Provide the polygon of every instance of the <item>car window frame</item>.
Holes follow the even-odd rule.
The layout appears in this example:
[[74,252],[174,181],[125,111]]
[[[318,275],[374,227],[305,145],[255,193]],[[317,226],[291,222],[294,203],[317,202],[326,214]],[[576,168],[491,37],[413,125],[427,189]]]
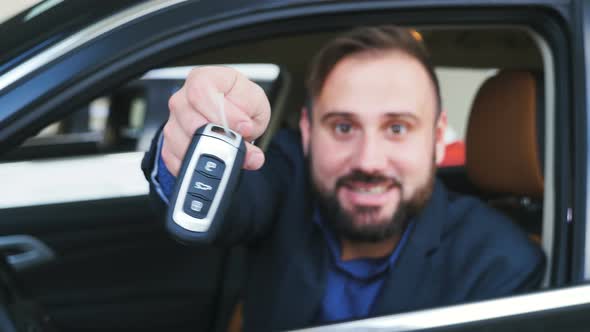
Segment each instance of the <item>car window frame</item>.
[[[384,331],[432,331],[443,332],[474,331],[483,329],[495,331],[536,331],[540,330],[559,331],[570,331],[562,328],[571,327],[572,321],[548,319],[548,315],[559,316],[572,312],[580,319],[590,323],[590,295],[590,285],[583,285],[539,292],[471,303],[455,305],[440,308],[416,311],[412,312],[309,328],[293,330],[299,332],[321,332]],[[578,319],[575,324],[581,324]]]
[[[571,253],[567,249],[567,239],[571,234],[571,229],[568,225],[563,226],[561,222],[571,209],[570,203],[571,199],[570,191],[572,182],[571,177],[568,173],[572,157],[568,151],[568,147],[571,146],[568,136],[563,133],[561,127],[569,128],[569,124],[571,120],[567,115],[559,114],[556,124],[557,128],[555,135],[557,138],[555,154],[550,157],[563,161],[563,163],[558,164],[555,170],[557,184],[554,189],[557,191],[556,205],[550,217],[553,223],[560,225],[555,229],[556,235],[560,239],[555,244],[551,245],[552,249],[556,247],[558,255],[552,257],[551,261],[568,261],[564,258]],[[68,104],[63,99],[69,97],[74,98],[72,104],[81,100],[86,100],[90,95],[79,92],[89,90],[88,86],[92,84],[92,80],[96,80],[105,76],[109,77],[108,72],[98,72],[86,80],[78,79],[82,84],[75,88],[70,86],[67,93],[59,99],[45,99],[42,104],[31,106],[37,118],[35,121],[29,120],[21,120],[18,126],[14,126],[13,131],[22,129],[24,123],[46,123],[51,122],[47,119],[53,119],[58,117],[62,114],[54,109],[58,105]],[[514,7],[523,10],[520,13],[508,12],[500,10],[490,10],[489,13],[484,10],[472,9],[478,18],[485,17],[484,21],[491,22],[495,22],[492,16],[502,12],[507,15],[503,18],[510,22],[519,21],[526,26],[531,25],[535,31],[540,32],[546,39],[549,35],[549,39],[550,48],[555,51],[555,47],[556,39],[563,35],[562,28],[558,23],[548,22],[557,26],[558,32],[550,31],[556,27],[550,28],[545,27],[543,23],[538,22],[538,16],[531,19],[523,16],[518,16],[529,12],[522,7],[532,2],[527,2]],[[329,10],[334,9],[344,12],[350,11],[353,5],[335,4],[331,5],[327,4],[312,6],[310,3],[309,8],[314,8],[308,16],[316,15],[320,18],[322,14],[329,15]],[[571,267],[566,265],[550,268],[556,277],[548,282],[552,285],[561,285],[566,284],[572,280],[569,276]],[[465,11],[470,12],[464,8],[453,7],[453,3],[459,2],[448,2],[442,5],[433,5],[428,0],[416,3],[415,8],[421,8],[429,6],[433,8],[432,12],[436,13],[438,9],[442,8],[446,10],[455,8],[457,13],[461,13],[462,17],[470,17],[465,15]],[[244,22],[236,19],[235,25],[228,24],[217,26],[217,31],[209,26],[209,31],[202,26],[202,29],[207,31],[206,35],[213,36],[215,31],[219,32],[234,29],[241,26],[246,26],[246,32],[248,28]],[[565,84],[557,88],[555,104],[568,110],[569,102],[563,97],[568,95],[562,90],[567,88],[569,84]],[[281,12],[277,12],[273,19],[297,17],[293,12],[293,9],[302,9],[304,5],[299,6],[293,6]],[[115,83],[134,74],[130,72],[126,72],[119,75],[116,79],[112,77],[101,84],[96,85],[100,87],[98,91],[105,90],[104,86]],[[134,60],[128,59],[117,62],[116,61],[109,65],[111,70],[110,75],[115,75],[111,72],[118,67],[139,61],[135,57]],[[18,141],[18,135],[11,135],[9,130],[8,133],[0,133],[0,140],[4,143]],[[223,44],[223,42],[228,43],[232,39],[228,39],[222,42],[216,36],[215,40],[208,39],[204,47],[210,47]],[[554,64],[555,68],[568,68],[567,57],[559,57]],[[391,4],[389,9],[397,9],[402,8],[408,11],[407,2],[402,5]],[[196,34],[187,33],[187,38],[193,41],[203,37]],[[449,15],[443,19],[448,25],[453,23],[453,15]],[[399,22],[404,23],[416,18],[411,16],[407,18],[398,17]],[[555,70],[556,74],[554,78],[558,80],[566,74],[561,74],[559,70]],[[470,19],[463,19],[468,22],[477,22],[473,16]],[[260,21],[268,22],[270,14]],[[356,4],[356,9],[363,8],[363,4]],[[553,8],[546,3],[547,8],[550,12]],[[334,22],[334,26],[344,25],[344,23],[338,23]],[[365,10],[372,5],[369,2],[364,8]],[[246,23],[251,24],[257,20],[253,19]],[[145,54],[136,56],[138,57],[143,56],[149,58]],[[357,15],[360,21],[362,15]],[[385,21],[385,16],[380,19]],[[12,136],[12,139],[5,139]],[[252,18],[257,14],[252,14]],[[28,108],[23,106],[21,109]],[[270,13],[270,10],[264,14]],[[378,16],[376,13],[371,14]]]

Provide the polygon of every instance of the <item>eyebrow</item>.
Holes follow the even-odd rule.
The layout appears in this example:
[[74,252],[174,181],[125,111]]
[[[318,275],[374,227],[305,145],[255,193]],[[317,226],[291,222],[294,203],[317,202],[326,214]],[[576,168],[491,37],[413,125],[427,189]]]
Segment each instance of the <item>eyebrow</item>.
[[[402,119],[409,120],[415,122],[419,122],[419,119],[414,113],[406,111],[392,111],[384,113],[383,117],[391,119]],[[330,111],[321,117],[320,121],[323,122],[335,117],[340,117],[348,119],[356,119],[357,117],[355,113],[347,111]]]
[[407,121],[411,121],[416,123],[420,121],[420,120],[416,115],[416,114],[409,112],[389,112],[384,115],[386,118],[397,119],[403,119]]
[[340,117],[350,119],[354,119],[357,117],[352,112],[342,111],[329,111],[328,113],[323,115],[319,121],[324,122],[332,118],[336,118]]

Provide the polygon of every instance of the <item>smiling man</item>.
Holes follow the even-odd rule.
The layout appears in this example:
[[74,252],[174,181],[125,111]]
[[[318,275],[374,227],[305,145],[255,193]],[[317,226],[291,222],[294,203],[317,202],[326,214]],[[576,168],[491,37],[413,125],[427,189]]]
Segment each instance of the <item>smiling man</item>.
[[[423,208],[432,193],[436,161],[442,160],[444,147],[443,138],[446,125],[446,114],[441,112],[438,87],[434,73],[428,68],[426,54],[421,45],[409,32],[383,28],[370,30],[361,30],[326,47],[316,58],[308,84],[313,96],[313,112],[304,111],[300,123],[304,149],[311,162],[313,183],[321,210],[325,212],[323,218],[341,237],[343,258],[381,257],[391,253],[410,218]],[[373,32],[373,43],[361,44],[363,34]],[[341,58],[340,62],[330,63],[327,59]],[[358,48],[354,53],[350,51],[351,46]]]
[[[390,26],[358,28],[336,38],[319,51],[312,64],[307,84],[310,101],[300,117],[300,134],[284,131],[278,133],[266,154],[249,144],[241,182],[233,199],[229,217],[224,221],[217,244],[242,243],[248,245],[248,266],[244,302],[244,331],[263,331],[295,328],[344,320],[389,314],[483,299],[531,290],[538,286],[543,274],[544,256],[512,222],[475,199],[448,192],[435,177],[436,163],[443,158],[446,115],[442,110],[438,82],[424,47],[411,30]],[[267,126],[270,112],[267,99],[260,88],[231,69],[218,67],[193,69],[182,89],[170,99],[170,118],[144,160],[144,170],[158,199],[166,203],[192,135],[197,128],[208,122],[220,123],[212,92],[223,92],[230,126],[250,141],[263,133]]]

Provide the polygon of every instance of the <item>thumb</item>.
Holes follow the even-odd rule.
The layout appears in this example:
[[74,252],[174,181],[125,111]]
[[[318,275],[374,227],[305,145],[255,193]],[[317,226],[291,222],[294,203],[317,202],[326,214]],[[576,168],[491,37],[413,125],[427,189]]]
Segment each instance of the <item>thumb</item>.
[[264,164],[265,158],[263,151],[258,147],[250,143],[245,143],[247,149],[245,158],[243,168],[247,170],[256,170],[260,168]]

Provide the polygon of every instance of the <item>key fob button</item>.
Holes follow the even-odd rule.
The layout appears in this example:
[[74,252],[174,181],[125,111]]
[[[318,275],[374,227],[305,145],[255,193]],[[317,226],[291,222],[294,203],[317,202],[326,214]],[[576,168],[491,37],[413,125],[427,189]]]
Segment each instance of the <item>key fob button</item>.
[[192,194],[197,195],[209,201],[213,200],[219,184],[220,180],[210,178],[198,172],[194,173],[189,186],[188,192]]
[[224,162],[212,156],[204,155],[198,159],[196,170],[199,172],[217,179],[221,179],[225,168]]
[[210,202],[200,197],[193,195],[188,194],[186,197],[184,204],[184,211],[193,217],[202,219],[206,217],[208,211],[210,206]]

